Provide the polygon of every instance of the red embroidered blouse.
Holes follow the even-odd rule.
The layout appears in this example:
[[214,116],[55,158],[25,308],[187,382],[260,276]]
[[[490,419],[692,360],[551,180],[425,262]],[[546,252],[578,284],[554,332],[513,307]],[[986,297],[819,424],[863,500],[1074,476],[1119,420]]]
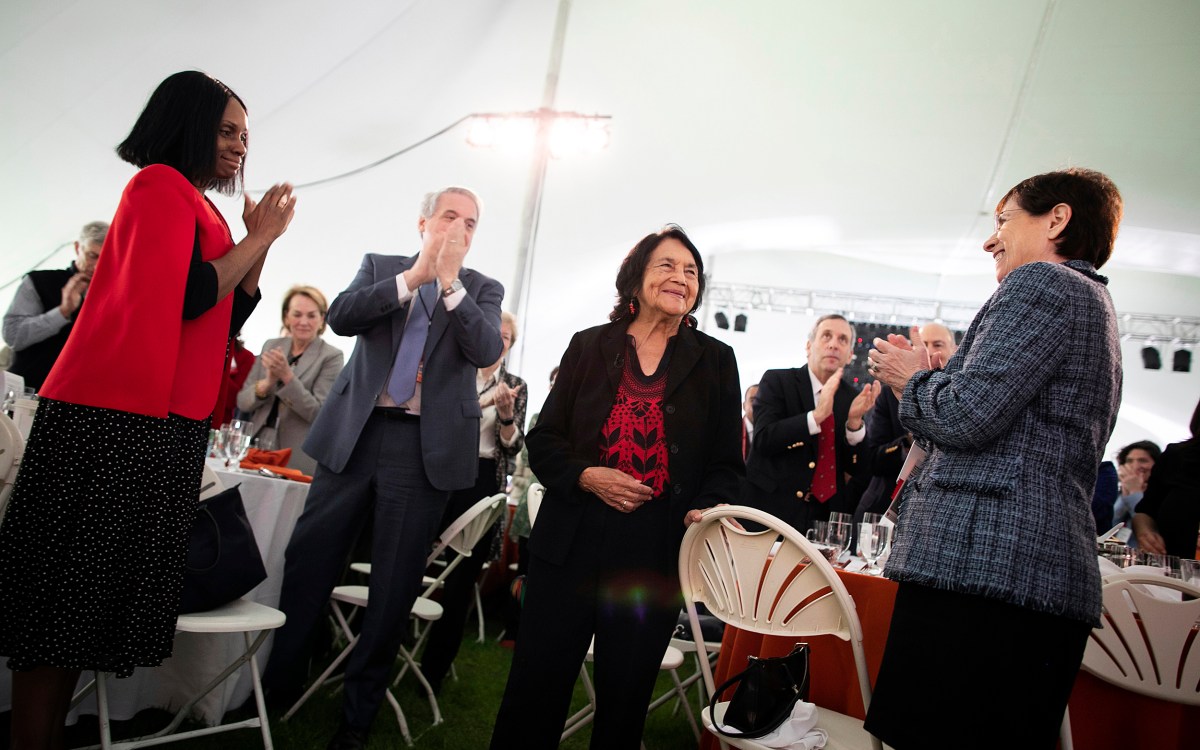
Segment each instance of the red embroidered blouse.
[[633,338],[629,337],[622,379],[607,420],[600,431],[600,464],[627,473],[653,489],[654,499],[662,495],[669,480],[668,450],[664,426],[662,403],[666,385],[667,367],[674,341],[670,342],[655,373],[648,376],[644,375],[639,364]]

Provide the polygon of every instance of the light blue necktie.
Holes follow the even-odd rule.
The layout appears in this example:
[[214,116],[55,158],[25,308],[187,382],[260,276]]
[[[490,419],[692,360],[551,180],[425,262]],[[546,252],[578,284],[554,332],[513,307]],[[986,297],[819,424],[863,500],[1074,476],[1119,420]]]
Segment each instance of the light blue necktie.
[[420,286],[410,303],[410,310],[397,354],[387,386],[388,395],[399,405],[406,402],[414,396],[418,372],[436,300],[436,286],[434,281]]

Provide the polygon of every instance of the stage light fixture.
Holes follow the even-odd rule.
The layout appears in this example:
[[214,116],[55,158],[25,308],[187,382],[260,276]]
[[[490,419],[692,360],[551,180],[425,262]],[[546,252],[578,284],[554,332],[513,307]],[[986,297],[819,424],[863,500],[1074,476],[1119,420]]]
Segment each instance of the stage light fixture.
[[1162,367],[1161,355],[1157,348],[1148,345],[1142,348],[1141,352],[1144,368],[1150,370],[1160,370]]
[[724,330],[728,330],[730,327],[730,323],[727,315],[723,311],[719,311],[714,314],[714,319],[718,328]]
[[745,313],[740,313],[734,317],[734,331],[739,332],[745,332],[746,330],[748,319]]
[[1190,372],[1191,366],[1192,353],[1187,349],[1177,349],[1173,355],[1173,370],[1176,372]]

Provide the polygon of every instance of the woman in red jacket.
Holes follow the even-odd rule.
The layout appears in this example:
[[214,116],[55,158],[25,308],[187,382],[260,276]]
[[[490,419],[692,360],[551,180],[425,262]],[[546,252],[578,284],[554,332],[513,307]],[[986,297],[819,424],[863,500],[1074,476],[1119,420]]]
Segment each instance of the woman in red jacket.
[[117,154],[141,169],[125,188],[89,289],[88,302],[46,382],[0,539],[0,648],[13,672],[12,748],[59,747],[70,697],[82,669],[97,669],[128,677],[137,666],[155,666],[171,654],[189,530],[195,513],[210,419],[217,400],[228,338],[239,329],[259,299],[258,280],[268,248],[287,228],[295,208],[290,185],[273,186],[259,203],[245,198],[246,238],[236,245],[224,220],[203,192],[211,188],[230,195],[240,189],[248,132],[245,105],[227,86],[201,72],[173,74],[159,85]]

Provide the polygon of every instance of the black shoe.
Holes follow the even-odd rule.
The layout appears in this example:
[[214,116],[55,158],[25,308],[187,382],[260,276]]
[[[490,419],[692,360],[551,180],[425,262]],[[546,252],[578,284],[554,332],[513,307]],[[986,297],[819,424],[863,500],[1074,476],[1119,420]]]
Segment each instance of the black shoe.
[[326,750],[365,750],[367,738],[367,731],[355,729],[344,723],[342,723],[328,744]]

